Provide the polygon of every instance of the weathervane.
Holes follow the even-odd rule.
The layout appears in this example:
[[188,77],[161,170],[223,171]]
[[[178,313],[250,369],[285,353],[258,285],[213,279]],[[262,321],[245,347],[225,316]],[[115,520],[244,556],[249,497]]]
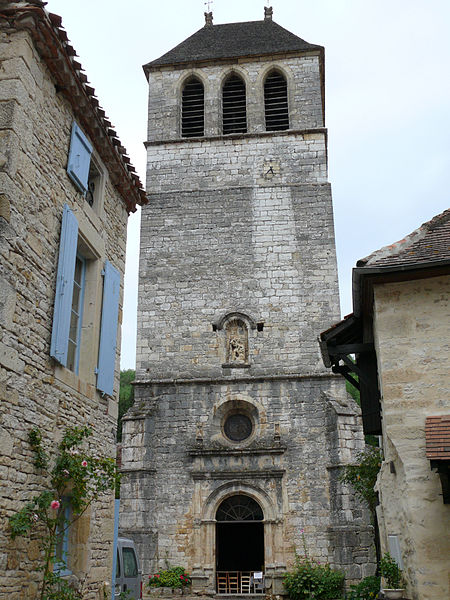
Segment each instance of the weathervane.
[[209,13],[211,10],[211,5],[213,4],[213,0],[208,0],[204,2],[204,5],[207,6],[207,9]]

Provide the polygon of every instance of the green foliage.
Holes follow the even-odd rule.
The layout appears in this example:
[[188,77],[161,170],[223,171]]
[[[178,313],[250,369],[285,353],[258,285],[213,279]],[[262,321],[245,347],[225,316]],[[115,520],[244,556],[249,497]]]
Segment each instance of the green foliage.
[[36,427],[29,432],[28,436],[28,440],[34,452],[35,456],[34,464],[37,468],[44,469],[48,468],[48,457],[42,447],[42,436],[40,431]]
[[402,571],[395,560],[389,553],[385,553],[382,558],[379,564],[379,571],[381,576],[385,578],[389,589],[398,589],[402,588],[403,580]]
[[[360,393],[358,389],[347,380],[346,381],[346,390],[359,406],[361,405],[360,400]],[[359,381],[358,377],[356,374],[352,374],[352,375],[356,381]]]
[[284,577],[284,585],[290,598],[294,600],[300,600],[313,598],[319,600],[333,600],[341,596],[344,580],[344,573],[332,570],[328,564],[321,565],[318,561],[304,556],[297,556],[295,565],[293,571],[287,573]]
[[333,570],[328,563],[322,564],[309,556],[304,533],[301,530],[304,553],[302,556],[296,555],[295,565],[292,571],[285,574],[283,581],[284,585],[289,597],[293,600],[313,599],[316,600],[334,600],[342,596],[342,592],[344,583],[345,576],[343,572]]
[[43,597],[43,600],[84,600],[81,592],[77,590],[65,580],[56,574],[49,572],[46,577],[46,591]]
[[377,596],[380,589],[380,577],[376,576],[368,576],[362,580],[359,584],[350,586],[350,592],[348,596],[347,595],[347,600],[374,600]]
[[[353,399],[358,405],[361,408],[360,391],[347,380],[346,381],[346,391]],[[364,435],[366,444],[377,447],[379,446],[378,439],[375,435]],[[356,373],[352,373],[352,377],[359,383],[359,378]]]
[[135,378],[135,370],[131,369],[120,371],[120,381],[119,402],[118,413],[117,436],[117,440],[118,442],[122,441],[122,419],[124,415],[133,404],[134,402],[134,386],[131,385]]
[[181,588],[191,583],[191,580],[189,575],[183,567],[172,567],[165,570],[161,570],[157,573],[149,577],[148,583],[149,587],[160,587]]
[[357,495],[366,502],[372,514],[374,515],[377,502],[377,496],[374,488],[379,470],[381,466],[382,458],[381,450],[375,447],[367,446],[364,450],[357,455],[359,465],[349,465],[345,467],[339,479],[344,483],[350,484],[354,489]]
[[[38,429],[33,429],[29,434],[28,438],[35,455],[34,464],[39,468],[46,468],[47,482],[44,489],[24,505],[20,510],[9,518],[10,536],[13,540],[19,536],[28,536],[35,532],[41,541],[42,557],[41,568],[43,575],[40,600],[78,600],[83,597],[53,570],[53,565],[56,561],[55,550],[58,539],[84,512],[100,495],[114,489],[119,478],[114,459],[93,456],[87,451],[85,443],[92,431],[87,427],[73,427],[65,430],[61,441],[57,447],[56,455],[53,461],[53,468],[49,469],[50,461],[42,446],[42,435]],[[68,495],[71,509],[71,517],[67,518],[63,498]]]

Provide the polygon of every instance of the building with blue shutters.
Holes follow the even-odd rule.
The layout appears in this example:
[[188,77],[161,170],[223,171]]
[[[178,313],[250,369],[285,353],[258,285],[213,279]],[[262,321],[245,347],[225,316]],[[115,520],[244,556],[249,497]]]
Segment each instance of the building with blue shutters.
[[[0,21],[0,44],[2,56],[0,116],[0,473],[0,563],[1,579],[0,598],[18,599],[35,597],[40,578],[35,566],[39,555],[37,539],[25,544],[8,536],[8,517],[23,506],[46,480],[34,469],[27,435],[32,428],[39,427],[45,447],[51,452],[67,426],[88,425],[93,429],[90,452],[115,457],[115,441],[118,406],[120,336],[127,219],[130,212],[145,201],[145,194],[126,153],[91,88],[57,15],[47,13],[39,0],[3,3]],[[83,589],[83,599],[97,599],[105,583],[111,580],[114,500],[112,494],[93,505],[63,537],[56,567]]]

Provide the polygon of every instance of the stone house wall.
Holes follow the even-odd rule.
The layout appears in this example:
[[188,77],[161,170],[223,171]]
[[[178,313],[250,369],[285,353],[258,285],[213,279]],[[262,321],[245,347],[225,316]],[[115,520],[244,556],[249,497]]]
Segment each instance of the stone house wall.
[[[96,390],[95,368],[97,359],[102,292],[102,268],[106,257],[123,275],[124,269],[127,214],[125,203],[111,183],[108,173],[94,147],[94,157],[104,176],[104,198],[92,209],[67,175],[66,168],[74,113],[69,103],[58,91],[28,32],[5,27],[0,29],[0,52],[2,59],[0,78],[0,408],[0,564],[1,577],[0,598],[15,600],[35,597],[39,579],[37,571],[38,539],[11,541],[8,534],[8,518],[40,489],[45,479],[35,471],[27,438],[30,429],[37,426],[42,432],[44,442],[49,449],[57,444],[65,427],[86,424],[92,427],[91,449],[114,458],[119,378],[119,350],[116,354],[114,397],[102,396]],[[79,375],[57,365],[49,356],[62,212],[66,202],[79,222],[79,239],[83,242],[88,258],[85,305]],[[76,549],[70,558],[73,574],[85,584],[83,598],[97,598],[104,581],[110,582],[112,559],[113,518],[113,496],[109,495],[96,503],[76,526]],[[120,349],[120,327],[116,345]]]
[[405,574],[408,585],[408,596],[415,600],[440,600],[450,595],[448,558],[450,554],[450,505],[443,503],[441,482],[437,473],[432,471],[425,452],[425,420],[427,416],[450,414],[448,375],[450,368],[449,337],[450,309],[449,303],[450,281],[448,276],[374,285],[374,338],[377,355],[383,418],[383,440],[385,457],[378,483],[380,496],[379,519],[383,550],[389,549],[387,535],[397,535],[406,568]]

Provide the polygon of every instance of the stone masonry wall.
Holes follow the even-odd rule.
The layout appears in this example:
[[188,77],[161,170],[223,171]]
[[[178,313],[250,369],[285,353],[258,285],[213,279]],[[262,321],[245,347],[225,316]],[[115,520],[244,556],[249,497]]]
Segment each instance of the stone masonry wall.
[[315,372],[324,370],[316,341],[316,332],[324,329],[339,313],[330,187],[327,183],[316,185],[221,189],[194,193],[163,194],[153,197],[149,207],[143,207],[141,245],[137,358],[138,377],[216,376],[222,372],[225,344],[220,332],[213,330],[213,321],[230,311],[239,309],[265,324],[263,331],[250,331],[250,375],[265,372]]
[[[66,169],[73,115],[68,103],[56,92],[54,82],[37,54],[28,34],[5,29],[0,32],[0,53],[2,57],[0,76],[0,381],[0,544],[1,598],[16,600],[35,598],[39,577],[35,570],[38,553],[38,539],[10,541],[8,534],[8,518],[40,489],[46,479],[35,472],[27,439],[28,431],[37,425],[42,431],[44,442],[50,450],[59,440],[63,429],[68,426],[88,424],[93,428],[92,451],[114,457],[119,365],[119,352],[117,352],[114,398],[102,398],[96,390],[94,370],[97,359],[102,282],[101,269],[106,257],[123,273],[124,267],[127,213],[123,202],[105,174],[104,202],[97,212],[91,208],[69,179]],[[79,376],[55,364],[49,356],[62,211],[66,202],[76,215],[80,226],[80,234],[96,258],[89,261],[88,301],[85,306],[86,320],[82,335],[82,356]],[[98,592],[104,581],[109,581],[112,561],[113,497],[108,496],[94,505],[89,518],[85,517],[77,528],[78,542],[76,552],[72,558],[77,578],[85,580],[84,599],[98,598]]]
[[387,535],[398,535],[408,586],[408,596],[415,600],[440,600],[450,596],[448,558],[450,554],[450,505],[443,503],[441,482],[437,473],[431,470],[425,451],[425,421],[427,416],[450,415],[450,406],[448,385],[450,368],[449,340],[450,336],[450,280],[447,276],[404,282],[379,285],[374,286],[375,309],[374,314],[374,332],[382,397],[384,460],[379,479],[380,507],[379,518],[383,550],[388,549]]
[[[303,553],[302,528],[312,556],[346,570],[349,580],[356,580],[373,572],[372,530],[367,526],[367,512],[339,482],[336,476],[343,464],[348,464],[364,445],[358,407],[346,398],[339,378],[316,377],[206,382],[197,384],[188,381],[137,387],[135,406],[124,419],[123,478],[121,488],[120,534],[132,537],[137,543],[145,577],[167,563],[183,565],[198,578],[213,573],[215,566],[214,517],[219,500],[234,491],[248,493],[257,498],[264,511],[266,550],[265,576],[280,574],[293,564],[294,550]],[[223,420],[231,406],[251,406],[254,420],[254,432],[249,440],[237,444],[229,441],[223,433]],[[208,511],[210,501],[214,508]]]

